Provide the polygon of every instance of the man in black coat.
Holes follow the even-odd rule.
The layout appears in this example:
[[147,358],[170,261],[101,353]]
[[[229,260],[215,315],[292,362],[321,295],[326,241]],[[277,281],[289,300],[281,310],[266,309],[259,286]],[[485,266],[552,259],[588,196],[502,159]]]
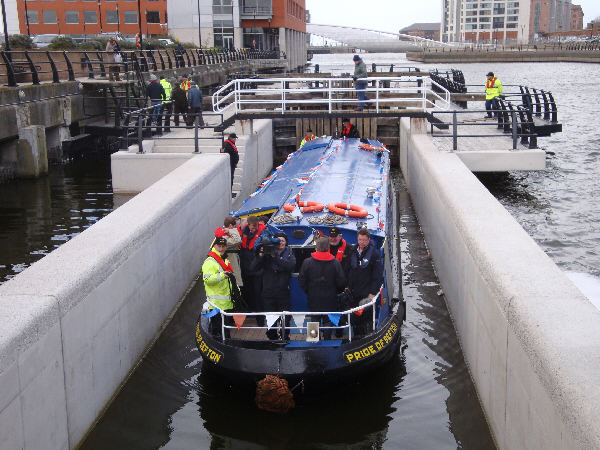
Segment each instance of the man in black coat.
[[[257,312],[261,311],[261,307],[260,298],[262,290],[262,271],[257,269],[254,264],[254,260],[256,257],[256,244],[262,233],[266,227],[259,223],[256,216],[250,216],[247,220],[247,224],[238,228],[242,241],[240,248],[240,261],[243,283],[243,293],[244,299],[249,308],[250,312]],[[258,325],[262,326],[264,322],[264,316],[256,316]]]
[[236,145],[237,136],[235,133],[231,133],[225,141],[221,152],[229,154],[230,159],[231,181],[231,186],[233,183],[235,169],[239,161],[239,154]]
[[[329,251],[329,242],[328,238],[322,237],[316,241],[316,251],[308,258],[303,261],[298,280],[301,288],[307,295],[309,311],[318,312],[332,312],[338,310],[337,298],[337,294],[344,289],[345,283],[345,277],[340,262],[336,260]],[[326,317],[320,317],[324,326],[332,326],[330,320]],[[327,340],[331,335],[331,330],[326,330],[323,334]]]
[[[296,260],[292,251],[287,245],[287,235],[281,232],[274,235],[281,241],[273,247],[261,246],[255,259],[253,264],[253,268],[256,272],[262,270],[262,290],[260,303],[263,311],[270,312],[290,311],[290,279],[296,265]],[[280,318],[267,333],[268,339],[275,340],[278,338],[278,330]],[[289,326],[291,322],[291,318],[287,315],[286,320],[286,330],[283,339],[288,339],[289,335]]]
[[[361,301],[372,300],[379,291],[383,282],[383,266],[380,252],[370,240],[370,233],[366,228],[362,228],[358,231],[357,240],[357,246],[353,248],[350,257],[350,261],[348,275],[348,287],[350,288],[354,302],[354,307],[358,306]],[[368,331],[369,325],[372,321],[372,309],[370,308],[364,312],[369,314],[359,316],[353,315],[352,320],[357,335],[364,334]]]
[[360,136],[357,129],[355,125],[352,124],[348,118],[344,118],[342,122],[343,128],[342,127],[341,137],[344,138],[360,138]]
[[349,244],[343,239],[342,234],[340,229],[336,227],[332,227],[329,232],[329,242],[330,246],[329,250],[332,255],[340,262],[345,275],[347,275],[349,267],[350,261],[350,257],[352,249],[352,245]]

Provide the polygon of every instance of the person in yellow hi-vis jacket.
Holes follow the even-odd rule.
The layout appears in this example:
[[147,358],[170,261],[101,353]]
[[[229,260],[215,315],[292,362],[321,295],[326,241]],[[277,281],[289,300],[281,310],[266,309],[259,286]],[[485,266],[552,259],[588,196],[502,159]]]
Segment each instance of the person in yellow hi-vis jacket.
[[[232,299],[232,284],[230,278],[234,278],[233,269],[228,259],[224,256],[226,252],[227,242],[224,237],[217,237],[212,248],[202,266],[203,280],[206,294],[206,298],[210,303],[208,309],[212,311],[215,307],[222,311],[232,310],[235,307]],[[210,329],[212,334],[221,335],[221,319],[219,313],[210,317]]]
[[486,86],[485,90],[486,94],[486,100],[485,105],[487,113],[487,118],[497,117],[497,113],[492,111],[498,109],[498,104],[496,100],[498,97],[502,96],[503,88],[501,80],[495,76],[493,72],[488,72],[486,80]]

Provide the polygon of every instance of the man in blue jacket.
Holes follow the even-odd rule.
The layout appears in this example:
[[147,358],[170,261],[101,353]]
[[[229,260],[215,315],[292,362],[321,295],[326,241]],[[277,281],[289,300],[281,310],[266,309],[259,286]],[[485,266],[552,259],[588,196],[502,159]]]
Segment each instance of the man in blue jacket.
[[204,127],[204,122],[202,116],[202,95],[197,85],[198,84],[193,84],[189,90],[187,95],[188,103],[188,116],[190,121],[187,125],[191,127],[197,114],[199,117],[199,125]]

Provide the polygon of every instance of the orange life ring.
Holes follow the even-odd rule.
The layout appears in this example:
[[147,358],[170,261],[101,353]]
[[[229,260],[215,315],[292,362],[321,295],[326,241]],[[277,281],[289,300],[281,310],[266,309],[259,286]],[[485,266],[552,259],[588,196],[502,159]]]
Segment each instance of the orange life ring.
[[141,45],[139,41],[140,41],[140,35],[138,32],[135,37],[135,44],[138,49],[141,49]]
[[363,218],[367,217],[368,213],[366,209],[360,207],[355,205],[351,205],[344,203],[331,203],[326,206],[330,212],[340,215],[345,216],[356,218]]
[[[319,212],[323,210],[324,206],[322,203],[310,201],[297,201],[297,203],[303,213],[308,213]],[[284,210],[289,212],[293,211],[295,207],[294,203],[288,203],[283,206]]]

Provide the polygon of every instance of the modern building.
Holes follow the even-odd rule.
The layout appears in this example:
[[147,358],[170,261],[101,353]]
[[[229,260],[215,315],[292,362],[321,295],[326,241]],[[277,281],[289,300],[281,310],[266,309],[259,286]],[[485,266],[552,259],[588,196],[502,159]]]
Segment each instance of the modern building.
[[278,50],[286,53],[290,69],[302,68],[306,63],[306,17],[305,0],[172,0],[168,3],[169,33],[183,41],[201,43],[203,47],[252,48],[264,50]]
[[[5,7],[6,13],[6,18],[7,30],[9,35],[14,34],[19,34],[19,23],[17,11],[17,0],[4,0]],[[1,32],[3,33],[3,29]]]
[[77,35],[116,32],[131,35],[137,34],[140,29],[139,19],[141,15],[141,30],[143,35],[152,35],[167,34],[167,0],[140,0],[139,5],[137,0],[16,0],[19,20],[18,21],[20,33],[33,35],[42,34],[66,34]]
[[400,30],[399,33],[417,37],[439,41],[440,39],[440,29],[441,25],[438,21],[438,23],[415,23],[411,25]]
[[509,43],[513,42],[524,43],[548,33],[556,31],[568,31],[571,26],[571,13],[572,7],[571,0],[442,0],[442,21],[440,29],[442,40],[446,42],[503,43]]
[[571,11],[570,26],[570,30],[582,30],[584,25],[583,24],[584,15],[582,7],[579,5],[572,5]]

